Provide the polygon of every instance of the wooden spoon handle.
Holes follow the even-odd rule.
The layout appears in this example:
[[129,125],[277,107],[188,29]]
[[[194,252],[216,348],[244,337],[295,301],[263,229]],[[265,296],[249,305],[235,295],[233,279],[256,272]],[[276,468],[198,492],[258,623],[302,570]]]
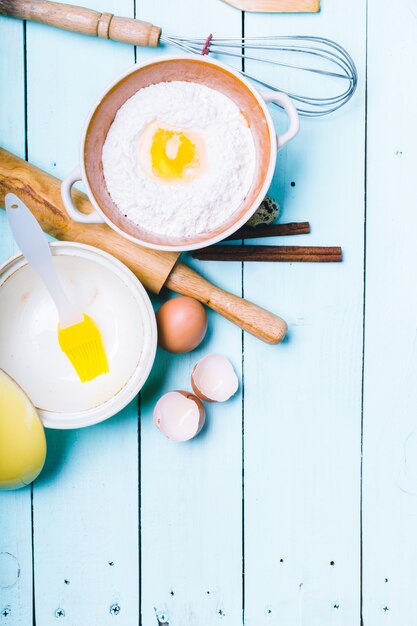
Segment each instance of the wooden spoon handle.
[[316,12],[320,11],[320,0],[222,0],[230,5],[243,11],[256,12],[263,12],[284,13],[289,12],[293,13],[304,12]]
[[87,8],[45,0],[0,0],[0,14],[21,19],[38,22],[71,31],[123,42],[140,46],[158,46],[161,32],[160,28],[149,23],[131,18],[119,17],[109,13],[101,13]]
[[215,286],[189,267],[181,263],[177,262],[167,279],[165,285],[169,288],[177,292],[194,298],[216,311],[241,328],[258,338],[270,344],[277,344],[284,339],[287,329],[287,324],[278,316],[246,300],[231,294]]

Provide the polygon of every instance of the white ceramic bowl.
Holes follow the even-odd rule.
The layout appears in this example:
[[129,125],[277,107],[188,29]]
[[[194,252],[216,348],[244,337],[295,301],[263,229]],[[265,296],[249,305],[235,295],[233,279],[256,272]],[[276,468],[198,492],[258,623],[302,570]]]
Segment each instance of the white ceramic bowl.
[[[107,87],[95,103],[87,120],[81,141],[80,164],[62,183],[62,196],[64,204],[71,218],[82,223],[106,223],[117,232],[132,241],[152,249],[183,251],[201,248],[215,243],[232,234],[252,216],[264,198],[270,185],[276,164],[276,153],[298,133],[299,119],[294,105],[286,94],[257,89],[239,73],[228,66],[205,56],[188,55],[184,56],[159,56],[132,67],[121,75]],[[101,158],[103,146],[109,129],[119,108],[140,89],[161,82],[168,82],[175,80],[194,82],[205,85],[222,93],[234,101],[246,119],[251,131],[255,146],[256,164],[252,185],[238,209],[217,228],[192,237],[174,238],[167,234],[162,236],[145,230],[125,217],[113,201],[106,187]],[[71,197],[71,188],[79,180],[83,181],[88,195],[95,209],[95,213],[83,214],[78,211]],[[267,107],[268,102],[276,103],[286,111],[289,119],[289,129],[283,134],[277,137],[272,119]]]
[[125,407],[138,393],[149,375],[156,353],[157,333],[154,312],[146,291],[131,271],[112,256],[98,249],[83,244],[57,242],[51,244],[54,261],[70,297],[79,304],[82,310],[91,315],[100,328],[109,362],[110,372],[87,383],[81,383],[67,358],[59,349],[56,330],[58,320],[55,308],[43,284],[21,254],[11,258],[0,267],[0,365],[25,391],[39,411],[42,421],[46,427],[65,429],[85,427],[107,419]]

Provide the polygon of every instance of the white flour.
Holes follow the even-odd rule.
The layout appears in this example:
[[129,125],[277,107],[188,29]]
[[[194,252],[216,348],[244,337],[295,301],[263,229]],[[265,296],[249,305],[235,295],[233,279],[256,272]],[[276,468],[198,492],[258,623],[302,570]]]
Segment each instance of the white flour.
[[[252,182],[255,168],[255,149],[251,132],[238,108],[231,99],[216,91],[200,84],[180,81],[157,84],[141,89],[120,108],[110,128],[103,148],[102,161],[107,188],[114,202],[126,217],[146,230],[157,234],[175,237],[188,237],[214,229],[228,219],[237,209],[248,192]],[[151,175],[138,156],[138,146],[145,130],[153,121],[160,128],[173,128],[186,134],[199,137],[205,153],[205,165],[190,181],[163,181]]]

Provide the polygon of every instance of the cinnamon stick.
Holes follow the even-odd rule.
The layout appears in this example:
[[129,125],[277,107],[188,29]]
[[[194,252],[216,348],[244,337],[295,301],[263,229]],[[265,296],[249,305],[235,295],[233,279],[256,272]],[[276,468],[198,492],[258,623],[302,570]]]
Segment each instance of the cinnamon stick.
[[309,222],[292,222],[294,223],[276,224],[266,224],[253,227],[249,226],[243,226],[234,233],[225,239],[225,241],[229,240],[233,241],[234,240],[254,238],[258,238],[304,234],[310,233],[310,226]]
[[237,246],[231,245],[216,245],[198,250],[192,253],[192,257],[197,259],[211,261],[256,261],[287,262],[338,262],[342,261],[342,249],[338,247],[302,246],[268,246],[246,245]]

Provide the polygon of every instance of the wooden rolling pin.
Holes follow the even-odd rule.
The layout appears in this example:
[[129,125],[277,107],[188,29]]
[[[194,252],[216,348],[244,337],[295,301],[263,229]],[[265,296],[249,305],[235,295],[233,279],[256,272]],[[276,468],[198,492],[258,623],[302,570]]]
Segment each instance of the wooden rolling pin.
[[141,46],[158,46],[162,29],[147,22],[131,18],[115,16],[110,13],[101,13],[88,8],[45,0],[0,0],[0,14],[25,20],[38,22],[71,31]]
[[[12,154],[0,148],[0,206],[4,207],[4,195],[9,192],[16,193],[25,203],[34,214],[44,231],[61,240],[74,241],[95,246],[110,253],[128,266],[149,290],[158,293],[164,285],[176,292],[193,297],[222,315],[246,331],[268,343],[277,344],[284,338],[287,327],[285,322],[279,317],[252,303],[218,288],[183,263],[178,262],[179,253],[158,251],[144,248],[126,239],[104,224],[80,224],[71,220],[62,204],[59,180]],[[74,189],[74,199],[80,211],[90,213],[93,209],[86,195]]]

